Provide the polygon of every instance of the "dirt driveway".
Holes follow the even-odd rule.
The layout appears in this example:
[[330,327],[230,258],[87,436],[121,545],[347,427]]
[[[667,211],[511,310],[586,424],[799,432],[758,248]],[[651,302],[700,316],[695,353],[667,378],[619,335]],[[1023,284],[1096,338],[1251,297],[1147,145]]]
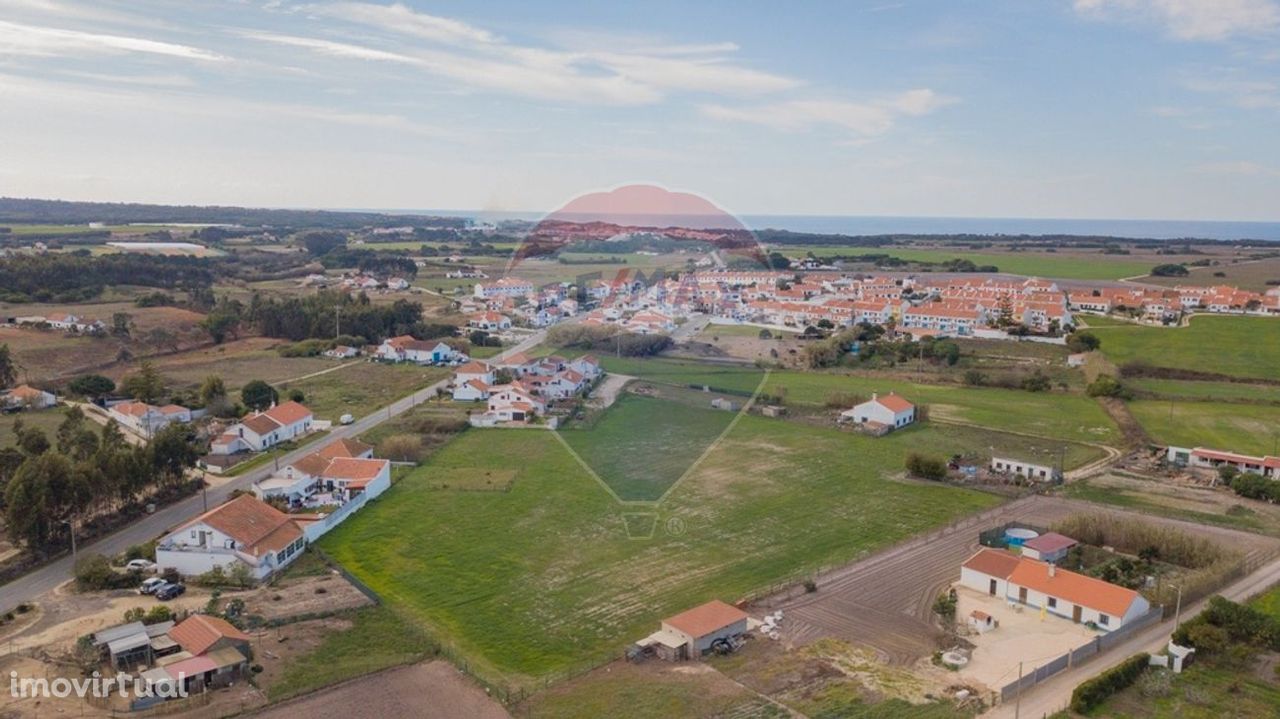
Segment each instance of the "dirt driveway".
[[1051,496],[1030,496],[985,512],[817,577],[817,592],[807,593],[797,587],[756,602],[752,608],[762,614],[781,607],[784,611],[783,638],[790,646],[804,645],[824,637],[833,637],[869,647],[890,664],[911,665],[941,648],[942,635],[933,622],[932,605],[938,594],[959,578],[960,564],[978,548],[978,532],[1013,521],[1048,527],[1076,513],[1104,513],[1130,517],[1149,523],[1169,524],[1245,553],[1251,559],[1280,550],[1280,540],[1254,534],[1149,515],[1133,513],[1075,500]]

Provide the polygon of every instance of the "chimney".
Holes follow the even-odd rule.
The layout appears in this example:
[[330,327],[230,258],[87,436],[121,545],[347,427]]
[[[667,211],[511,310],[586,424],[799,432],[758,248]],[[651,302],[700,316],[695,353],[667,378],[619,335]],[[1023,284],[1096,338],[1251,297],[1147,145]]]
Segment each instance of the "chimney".
[[1055,576],[1056,570],[1056,565],[1052,563],[1048,563],[1048,576],[1051,578]]
[[878,394],[879,393],[873,392],[871,399],[873,401],[877,400]]

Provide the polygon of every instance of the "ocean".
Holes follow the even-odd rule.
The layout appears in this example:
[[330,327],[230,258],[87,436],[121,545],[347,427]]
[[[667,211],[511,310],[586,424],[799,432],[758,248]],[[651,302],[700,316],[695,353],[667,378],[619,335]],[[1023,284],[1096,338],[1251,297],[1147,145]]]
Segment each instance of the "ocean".
[[[1221,221],[1078,219],[857,216],[817,215],[744,215],[739,218],[751,230],[782,229],[798,232],[855,235],[908,234],[935,235],[960,234],[991,235],[1061,235],[1108,236],[1136,239],[1177,239],[1190,238],[1229,241],[1251,240],[1280,242],[1280,222],[1245,222]],[[544,216],[538,213],[461,210],[402,210],[409,212],[468,217],[478,221],[497,221],[513,219],[535,221]]]

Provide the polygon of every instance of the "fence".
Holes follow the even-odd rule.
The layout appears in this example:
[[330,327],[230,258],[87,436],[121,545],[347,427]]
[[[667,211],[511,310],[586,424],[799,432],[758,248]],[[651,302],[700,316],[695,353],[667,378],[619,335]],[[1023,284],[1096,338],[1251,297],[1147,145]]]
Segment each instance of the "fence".
[[1128,637],[1134,633],[1161,621],[1163,615],[1160,607],[1154,607],[1142,616],[1109,633],[1098,635],[1090,642],[1055,658],[1025,674],[1021,678],[1006,685],[1000,690],[1001,702],[1008,701],[1024,691],[1064,670],[1084,663]]

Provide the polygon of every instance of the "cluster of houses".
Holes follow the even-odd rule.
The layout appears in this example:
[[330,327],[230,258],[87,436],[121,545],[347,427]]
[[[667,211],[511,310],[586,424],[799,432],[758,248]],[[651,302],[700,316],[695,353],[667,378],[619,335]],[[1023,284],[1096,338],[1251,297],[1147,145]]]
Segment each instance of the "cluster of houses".
[[[982,548],[964,562],[961,568],[960,585],[981,594],[1000,598],[1012,604],[1028,606],[1077,623],[1087,624],[1103,631],[1114,631],[1147,615],[1151,608],[1149,602],[1136,591],[1092,577],[1060,568],[1055,562],[1060,561],[1076,542],[1061,535],[1049,533],[1024,542],[1024,552],[1020,555],[1003,550]],[[979,621],[981,632],[988,624],[982,617],[970,617]]]
[[472,423],[481,426],[492,426],[502,423],[524,423],[545,414],[549,404],[581,395],[603,374],[599,361],[589,354],[572,360],[557,356],[530,358],[522,353],[493,362],[471,361],[457,368],[452,382],[452,398],[457,401],[486,402],[486,412],[472,416]]
[[0,411],[42,410],[55,406],[58,402],[57,398],[53,393],[23,384],[8,390],[0,392]]
[[[147,625],[138,621],[102,629],[89,636],[102,661],[111,671],[136,672],[147,688],[148,695],[156,701],[199,693],[206,690],[224,687],[250,677],[250,662],[253,657],[251,638],[226,620],[213,615],[193,614],[179,622],[169,621]],[[135,708],[145,708],[149,703],[144,700],[141,705],[135,702]]]
[[1273,288],[1264,293],[1246,291],[1230,286],[1179,286],[1167,289],[1122,287],[1074,288],[1069,292],[1069,303],[1074,309],[1104,314],[1131,310],[1147,321],[1163,323],[1173,321],[1185,314],[1200,312],[1220,314],[1241,314],[1267,316],[1280,316],[1280,288]]
[[68,313],[57,313],[44,316],[19,316],[6,318],[5,323],[13,326],[46,327],[72,333],[96,333],[105,332],[107,326],[102,321]]
[[351,439],[339,439],[277,470],[272,476],[253,485],[252,494],[243,494],[196,517],[164,536],[157,544],[155,562],[162,569],[173,568],[183,575],[196,576],[220,568],[225,572],[242,564],[258,582],[287,566],[299,556],[307,544],[314,541],[390,487],[390,460],[373,458],[371,446]]
[[403,335],[386,339],[373,351],[372,356],[379,360],[396,363],[407,362],[422,365],[433,365],[454,364],[465,362],[468,358],[466,354],[455,349],[445,342],[438,340],[419,340],[409,335]]
[[1250,473],[1273,479],[1280,479],[1280,457],[1270,456],[1256,456],[1199,447],[1189,448],[1171,446],[1166,449],[1166,461],[1177,466],[1199,469],[1216,470],[1222,467],[1230,467],[1241,473]]
[[351,292],[385,290],[394,291],[404,291],[410,288],[410,283],[403,278],[394,276],[383,279],[368,274],[357,274],[345,276],[341,278],[332,278],[320,273],[307,274],[299,283],[305,287],[327,287],[333,285],[343,290]]
[[[579,304],[577,300],[569,296],[569,285],[565,283],[553,284],[543,287],[536,287],[532,282],[511,276],[507,276],[488,283],[475,283],[472,296],[459,302],[459,309],[468,316],[468,326],[489,331],[502,331],[516,323],[535,328],[548,327],[566,318],[575,316],[579,310]],[[502,317],[487,316],[491,313]]]

